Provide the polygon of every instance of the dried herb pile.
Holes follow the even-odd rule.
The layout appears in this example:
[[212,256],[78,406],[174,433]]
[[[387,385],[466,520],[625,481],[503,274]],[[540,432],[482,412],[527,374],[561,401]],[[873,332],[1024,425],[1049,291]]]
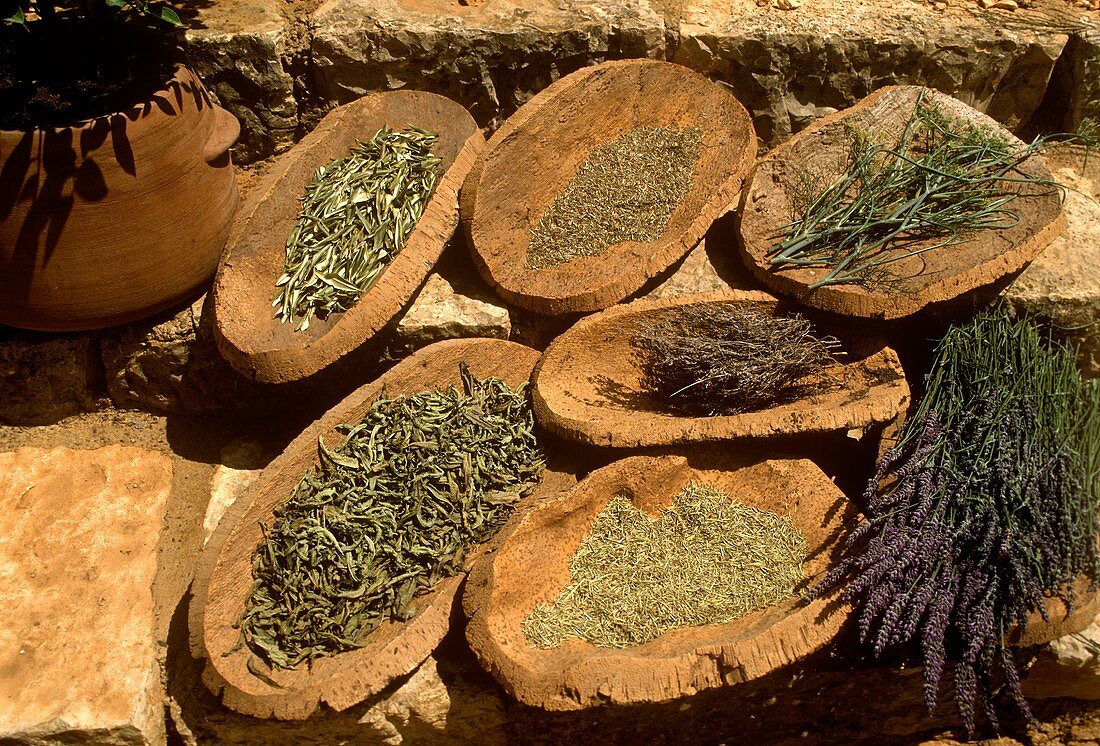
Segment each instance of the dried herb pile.
[[542,269],[569,262],[579,257],[598,255],[611,246],[626,241],[648,242],[660,238],[673,212],[690,190],[701,138],[700,129],[677,130],[664,127],[638,127],[595,147],[579,171],[554,200],[533,229],[527,251],[526,266],[532,269]]
[[820,189],[809,177],[798,210],[802,215],[783,229],[783,237],[769,252],[772,268],[823,268],[829,270],[810,287],[838,284],[888,285],[896,281],[888,266],[900,259],[964,242],[980,230],[1008,228],[1018,223],[1020,215],[1012,206],[1018,182],[1042,183],[1056,189],[1054,182],[1040,180],[1020,170],[1022,163],[1045,147],[1042,138],[1022,148],[976,126],[955,120],[923,102],[923,91],[897,143],[885,144],[869,133],[850,129],[852,141],[845,168],[833,182]]
[[809,387],[823,389],[831,386],[831,381],[820,378],[809,383],[805,378],[831,365],[841,345],[835,338],[815,336],[811,324],[800,316],[776,316],[750,305],[727,303],[689,304],[645,322],[632,342],[641,353],[646,387],[662,397],[670,409],[704,416],[733,414],[762,408],[797,396]]
[[450,389],[376,401],[360,423],[347,427],[345,444],[332,451],[319,441],[319,468],[305,475],[279,508],[253,558],[253,585],[240,621],[242,640],[254,654],[274,668],[291,668],[316,657],[357,648],[365,635],[387,620],[409,618],[413,599],[462,570],[467,551],[491,537],[506,521],[516,500],[531,490],[540,478],[545,461],[535,439],[526,385],[514,391],[498,379],[477,380],[462,368],[463,391]]
[[385,126],[367,142],[359,142],[348,155],[318,170],[303,196],[301,210],[287,243],[284,270],[276,285],[280,289],[272,304],[283,323],[300,319],[295,331],[307,330],[311,320],[350,309],[403,246],[420,218],[438,182],[441,161],[430,152],[438,137],[420,127],[410,126],[406,130],[394,131]]
[[997,726],[992,694],[1003,683],[1024,715],[1031,718],[1011,652],[1003,644],[1004,635],[1016,625],[1024,627],[1029,611],[1040,610],[1047,593],[1058,593],[1081,573],[1100,578],[1097,543],[1100,502],[1100,382],[1081,380],[1071,348],[1043,340],[1034,326],[996,311],[950,330],[940,343],[923,398],[896,446],[886,453],[866,491],[868,522],[846,539],[847,557],[810,593],[817,596],[841,586],[843,599],[857,606],[861,636],[875,654],[917,640],[923,654],[926,704],[934,709],[947,661],[953,661],[957,704],[969,732],[975,729],[977,707]]
[[553,603],[539,606],[521,625],[529,643],[540,648],[555,648],[570,638],[579,638],[600,647],[624,648],[644,643],[671,629],[723,623],[791,597],[802,576],[802,562],[808,551],[806,541],[788,518],[749,507],[706,485],[690,485],[677,496],[672,504],[657,520],[647,516],[622,495],[615,496],[597,517],[588,536],[580,544],[570,563],[571,580]]

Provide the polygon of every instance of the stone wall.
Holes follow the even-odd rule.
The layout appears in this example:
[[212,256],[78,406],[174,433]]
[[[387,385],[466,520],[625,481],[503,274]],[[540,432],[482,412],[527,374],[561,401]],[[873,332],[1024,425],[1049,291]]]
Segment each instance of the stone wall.
[[1076,10],[1053,0],[1038,9],[1010,12],[959,2],[939,11],[912,0],[812,0],[786,11],[748,0],[333,0],[321,3],[284,0],[218,0],[190,14],[189,49],[198,71],[223,104],[242,121],[242,138],[234,153],[238,163],[249,163],[280,151],[306,132],[322,111],[372,91],[415,88],[446,94],[468,107],[480,125],[491,129],[541,89],[577,68],[611,59],[641,57],[672,60],[727,83],[751,111],[763,144],[775,145],[822,113],[848,106],[872,90],[889,84],[922,83],[956,96],[1014,128],[1028,123],[1044,99],[1055,65],[1057,87],[1040,119],[1056,129],[1075,128],[1083,118],[1100,114],[1100,13]]

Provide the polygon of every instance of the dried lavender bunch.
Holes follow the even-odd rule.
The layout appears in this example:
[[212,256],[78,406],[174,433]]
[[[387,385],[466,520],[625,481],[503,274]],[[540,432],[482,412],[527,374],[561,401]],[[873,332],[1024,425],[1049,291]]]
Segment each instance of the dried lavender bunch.
[[1037,610],[1045,616],[1044,598],[1059,593],[1073,607],[1071,584],[1081,573],[1100,578],[1097,544],[1100,485],[1100,384],[1080,379],[1071,348],[1042,340],[1035,326],[997,311],[951,329],[939,344],[924,396],[896,446],[886,453],[865,492],[868,520],[845,540],[845,557],[809,595],[812,599],[842,586],[841,599],[856,606],[861,637],[879,655],[889,648],[918,639],[923,656],[925,700],[930,712],[935,708],[947,660],[954,662],[957,705],[968,732],[974,733],[978,704],[994,728],[999,724],[992,697],[1001,681],[1025,717],[1033,719],[1021,692],[1019,675],[1003,637],[1015,626],[1026,628],[1028,613]]
[[827,379],[806,382],[805,378],[831,365],[841,343],[833,337],[815,337],[811,324],[801,316],[777,316],[750,305],[729,303],[707,303],[683,306],[646,322],[635,336],[634,345],[641,351],[647,388],[666,398],[668,405],[673,409],[706,416],[732,414],[761,408],[794,397],[808,385],[818,388],[832,385]]

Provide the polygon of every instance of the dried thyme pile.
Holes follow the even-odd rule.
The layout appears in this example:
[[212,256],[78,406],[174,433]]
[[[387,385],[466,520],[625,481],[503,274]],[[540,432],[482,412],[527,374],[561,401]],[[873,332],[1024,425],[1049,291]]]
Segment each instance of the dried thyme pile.
[[1025,717],[1031,714],[1020,690],[1020,677],[1004,638],[1013,626],[1025,627],[1029,611],[1045,612],[1044,599],[1051,593],[1062,594],[1079,574],[1100,580],[1100,383],[1081,379],[1071,348],[1045,340],[1034,326],[996,311],[951,329],[940,343],[919,407],[906,424],[899,443],[885,454],[865,492],[867,523],[846,539],[846,558],[808,595],[815,596],[842,587],[841,598],[857,607],[862,640],[878,655],[894,647],[918,641],[923,655],[926,705],[933,712],[945,671],[953,661],[956,702],[968,732],[975,732],[978,707],[996,727],[995,693],[1003,684]]
[[522,624],[527,641],[539,648],[555,648],[569,638],[579,638],[601,647],[623,648],[641,644],[675,628],[724,623],[791,597],[802,576],[802,562],[807,553],[807,543],[788,518],[746,506],[709,486],[693,484],[682,491],[667,510],[656,520],[639,510],[624,496],[615,496],[602,511],[570,562],[571,580],[554,602],[537,608]]
[[599,255],[610,246],[626,241],[648,242],[660,238],[673,212],[690,190],[701,138],[701,131],[695,127],[683,131],[662,127],[638,127],[595,147],[579,171],[556,198],[532,230],[530,243],[527,250],[526,266],[531,269],[543,269],[568,262],[579,257]]
[[300,318],[296,331],[305,330],[314,316],[321,318],[350,309],[404,245],[430,199],[439,177],[440,160],[430,152],[438,137],[422,128],[411,126],[399,132],[383,127],[370,141],[358,143],[348,155],[318,170],[302,199],[302,207],[286,246],[285,270],[275,285],[280,289],[272,304],[283,323]]
[[773,269],[818,268],[829,270],[810,287],[852,283],[868,286],[887,286],[899,280],[888,270],[891,264],[908,257],[961,243],[981,230],[1010,228],[1018,223],[1021,216],[1011,205],[1015,197],[1014,183],[1025,182],[1057,186],[1019,170],[1024,161],[1043,150],[1046,141],[1039,139],[1021,148],[982,128],[949,117],[935,107],[924,104],[922,91],[898,141],[893,145],[884,144],[869,133],[850,129],[852,139],[845,169],[833,182],[819,189],[808,176],[797,208],[801,216],[783,229],[783,237],[768,253]]
[[[833,337],[816,337],[809,322],[800,316],[777,316],[749,305],[708,303],[684,306],[671,313],[664,313],[644,322],[632,343],[640,351],[646,386],[672,410],[703,416],[726,415],[754,410],[788,400],[806,389],[805,378],[833,364],[833,356],[839,353],[840,342]],[[813,385],[815,389],[829,388],[829,380],[818,380]]]
[[354,649],[368,633],[387,620],[407,618],[413,598],[460,571],[470,548],[489,539],[505,522],[515,501],[538,483],[545,462],[533,434],[533,417],[525,386],[514,391],[497,378],[478,381],[462,369],[463,392],[451,389],[376,401],[360,423],[348,427],[345,443],[332,452],[319,441],[319,468],[305,475],[276,513],[253,557],[254,584],[239,623],[243,641],[255,655],[274,668],[291,668],[322,655]]

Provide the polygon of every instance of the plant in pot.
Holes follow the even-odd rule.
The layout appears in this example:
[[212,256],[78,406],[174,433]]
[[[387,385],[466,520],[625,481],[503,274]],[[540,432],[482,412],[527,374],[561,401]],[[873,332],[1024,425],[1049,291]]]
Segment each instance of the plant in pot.
[[213,104],[196,75],[183,63],[179,18],[169,6],[144,0],[0,0],[0,149],[0,323],[36,330],[69,331],[107,327],[151,315],[189,297],[213,275],[237,205],[237,189],[228,150],[240,132],[235,117]]

